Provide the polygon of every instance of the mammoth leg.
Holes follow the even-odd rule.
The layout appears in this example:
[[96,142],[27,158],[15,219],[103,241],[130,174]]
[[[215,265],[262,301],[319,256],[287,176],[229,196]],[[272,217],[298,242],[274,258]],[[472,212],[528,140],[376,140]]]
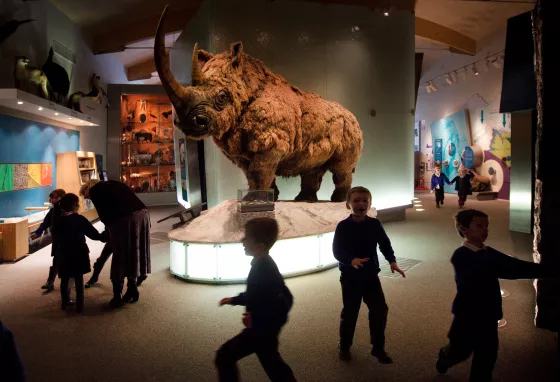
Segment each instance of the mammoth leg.
[[300,193],[296,196],[295,201],[310,201],[314,202],[318,201],[317,192],[319,191],[322,179],[327,169],[324,168],[317,168],[309,171],[301,175],[301,189]]
[[350,171],[348,172],[333,172],[333,181],[335,185],[335,189],[331,197],[331,202],[342,202],[346,201],[346,196],[351,187],[352,181],[352,172]]
[[[249,186],[249,190],[269,190],[270,188],[274,188],[273,184],[275,181],[275,175],[277,167],[277,163],[261,162],[253,160],[250,164],[246,174]],[[266,195],[262,195],[263,197]]]
[[274,191],[274,201],[277,201],[280,193],[278,188],[276,184],[276,179],[274,179],[272,184],[271,187]]

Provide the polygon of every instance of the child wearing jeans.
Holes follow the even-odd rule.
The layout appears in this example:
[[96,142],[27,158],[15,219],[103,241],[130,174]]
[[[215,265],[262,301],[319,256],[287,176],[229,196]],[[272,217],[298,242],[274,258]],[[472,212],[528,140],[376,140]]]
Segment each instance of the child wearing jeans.
[[283,382],[296,381],[291,369],[284,361],[278,351],[278,335],[288,319],[288,313],[293,303],[292,294],[286,286],[274,260],[270,257],[269,252],[276,241],[279,231],[278,225],[275,219],[267,218],[255,218],[246,223],[243,244],[246,255],[252,256],[251,267],[247,280],[247,291],[235,297],[224,298],[219,302],[220,306],[225,305],[242,305],[247,307],[242,319],[245,329],[221,346],[217,353],[215,361],[218,371],[220,381],[239,381],[237,361],[255,352],[259,360],[270,380]]
[[333,242],[333,256],[338,260],[341,273],[340,281],[342,289],[343,308],[341,313],[340,330],[340,341],[338,347],[339,358],[346,361],[351,359],[350,348],[352,344],[357,320],[362,300],[369,308],[369,322],[370,338],[372,346],[371,355],[377,358],[380,363],[387,364],[392,363],[392,359],[385,353],[385,332],[388,310],[378,274],[380,270],[377,254],[377,245],[390,265],[393,273],[397,271],[405,278],[404,272],[398,267],[390,241],[379,220],[366,216],[371,207],[372,198],[370,191],[363,187],[354,187],[348,191],[346,207],[351,210],[351,215],[337,225]]
[[84,216],[78,214],[79,204],[79,199],[77,195],[70,193],[61,198],[59,205],[61,212],[60,216],[54,218],[53,227],[53,240],[57,240],[58,244],[58,274],[61,280],[60,291],[61,289],[61,309],[65,310],[70,301],[68,284],[70,278],[74,278],[76,290],[76,310],[79,314],[83,311],[84,301],[84,288],[83,275],[91,271],[89,255],[89,249],[86,243],[86,236],[93,240],[97,240],[105,242],[106,240],[93,226]]
[[498,352],[498,322],[502,317],[502,301],[499,279],[529,279],[555,276],[553,272],[539,264],[519,260],[484,245],[488,235],[489,216],[480,211],[470,209],[459,212],[455,218],[455,225],[458,233],[465,241],[454,253],[451,260],[454,267],[457,292],[452,308],[454,318],[448,336],[450,343],[440,350],[436,368],[440,374],[446,373],[448,369],[473,355],[470,377],[470,381],[483,382],[492,381],[492,374]]
[[434,168],[434,173],[431,179],[431,193],[434,193],[435,189],[436,204],[436,208],[440,208],[440,204],[443,205],[444,203],[444,183],[451,184],[448,179],[446,175],[441,172],[441,164],[436,164]]

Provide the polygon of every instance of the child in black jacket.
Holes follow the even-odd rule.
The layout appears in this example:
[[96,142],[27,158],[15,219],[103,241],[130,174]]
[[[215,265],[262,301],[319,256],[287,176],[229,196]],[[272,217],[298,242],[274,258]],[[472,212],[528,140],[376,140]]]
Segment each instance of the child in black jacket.
[[[30,234],[30,238],[34,240],[40,237],[52,227],[54,216],[60,213],[58,206],[58,201],[67,193],[62,189],[54,189],[49,195],[49,201],[52,206],[41,223],[37,230]],[[57,265],[56,248],[57,242],[56,244],[53,239],[51,246],[52,265],[49,269],[48,278],[46,282],[41,288],[51,292],[54,288],[54,283],[57,273]]]
[[450,183],[452,184],[455,183],[455,189],[458,194],[458,202],[459,208],[463,208],[466,202],[468,195],[472,195],[472,189],[471,180],[474,176],[472,170],[467,169],[463,166],[461,166],[458,171],[459,175],[454,178]]
[[556,274],[539,264],[519,260],[484,245],[488,235],[488,216],[482,212],[470,209],[459,212],[455,218],[457,231],[465,240],[463,245],[454,252],[451,261],[454,267],[457,292],[452,308],[454,318],[448,336],[450,343],[441,349],[436,366],[437,371],[442,374],[451,367],[465,360],[473,353],[470,381],[483,382],[492,381],[492,374],[498,352],[498,338],[497,323],[502,317],[502,299],[498,279],[527,279],[551,277]]
[[61,307],[64,311],[69,303],[69,294],[68,283],[70,278],[74,278],[76,290],[76,311],[80,313],[83,311],[84,297],[84,288],[83,275],[91,271],[89,255],[89,249],[86,243],[86,236],[93,240],[97,240],[105,242],[106,238],[102,236],[84,216],[77,214],[79,207],[79,197],[71,193],[66,195],[59,201],[59,206],[61,210],[61,216],[54,220],[53,229],[53,234],[54,238],[58,243],[58,274],[61,279]]
[[287,322],[288,314],[293,302],[293,298],[282,277],[274,261],[269,255],[269,251],[277,239],[279,230],[276,220],[269,218],[255,218],[246,223],[243,243],[246,254],[254,257],[251,263],[252,267],[248,275],[246,292],[242,293],[235,297],[224,298],[220,301],[220,305],[243,305],[247,307],[242,319],[245,329],[239,334],[225,343],[218,351],[215,362],[218,369],[219,381],[239,381],[239,376],[235,362],[255,352],[268,376],[272,381],[296,381],[291,369],[283,360],[278,351],[278,337],[282,327]]
[[369,308],[369,320],[370,338],[372,346],[371,354],[384,364],[392,363],[392,359],[385,353],[385,331],[388,309],[378,274],[380,270],[377,254],[377,245],[390,265],[392,272],[398,271],[405,278],[404,272],[398,267],[391,244],[379,220],[366,216],[371,206],[371,192],[365,187],[354,187],[348,191],[346,207],[352,211],[351,215],[337,225],[333,241],[333,256],[338,260],[341,273],[340,281],[342,289],[343,308],[341,313],[340,330],[340,341],[338,347],[339,358],[343,360],[351,360],[350,348],[352,344],[357,320],[362,300]]

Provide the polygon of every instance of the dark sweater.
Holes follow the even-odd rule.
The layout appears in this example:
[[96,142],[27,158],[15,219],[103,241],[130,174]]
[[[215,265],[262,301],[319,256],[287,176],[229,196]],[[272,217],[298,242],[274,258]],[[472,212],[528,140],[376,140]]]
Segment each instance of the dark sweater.
[[242,305],[246,306],[246,311],[251,313],[252,327],[255,331],[266,333],[278,333],[283,325],[287,322],[288,316],[293,300],[291,293],[286,286],[274,260],[268,255],[262,258],[254,258],[251,263],[252,266],[247,279],[247,285],[246,292],[242,293],[237,296],[232,298],[232,305]]
[[89,249],[86,243],[86,236],[93,240],[105,241],[103,237],[84,216],[75,213],[67,216],[61,216],[57,222],[53,225],[53,241],[56,240],[57,244],[58,268],[58,273],[60,277],[72,277],[84,274],[90,272],[90,268]]
[[470,174],[467,174],[463,177],[457,176],[450,182],[451,184],[455,183],[455,189],[458,193],[460,195],[468,195],[472,194],[472,186],[470,181],[475,176],[473,175],[469,173]]
[[[380,271],[377,253],[377,246],[379,245],[380,250],[389,263],[396,261],[390,240],[385,232],[381,222],[377,219],[366,216],[365,220],[361,222],[354,222],[351,215],[349,217],[338,224],[335,233],[333,243],[333,252],[334,256],[339,262],[339,268],[343,274],[349,277],[367,277],[377,275]],[[354,258],[369,258],[370,260],[364,263],[362,268],[358,269],[352,267],[351,263]]]
[[[42,236],[47,229],[52,229],[53,222],[60,216],[61,212],[57,202],[57,204],[51,208],[49,210],[43,221],[40,225],[38,229],[34,232],[38,237]],[[55,256],[57,252],[58,244],[55,240],[51,232],[52,241],[51,252],[51,256]]]
[[128,186],[121,182],[111,181],[100,182],[93,186],[89,191],[89,197],[96,209],[100,219],[106,226],[110,226],[120,219],[131,216],[134,212],[147,208],[144,204]]
[[10,330],[3,325],[0,320],[0,381],[13,382],[24,382],[26,379],[22,363],[17,350],[13,335]]
[[520,260],[502,253],[490,247],[476,251],[466,246],[462,246],[455,251],[451,259],[455,272],[455,278],[457,286],[457,293],[452,308],[452,313],[457,316],[479,321],[488,320],[497,321],[503,317],[500,285],[498,279],[530,279],[552,277],[553,273],[539,264]]

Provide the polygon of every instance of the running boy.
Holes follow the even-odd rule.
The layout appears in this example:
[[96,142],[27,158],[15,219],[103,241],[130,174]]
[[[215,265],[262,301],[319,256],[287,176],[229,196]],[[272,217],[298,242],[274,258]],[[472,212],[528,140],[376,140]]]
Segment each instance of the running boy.
[[463,208],[468,196],[472,194],[472,186],[470,181],[474,176],[472,171],[461,165],[458,170],[459,175],[454,178],[450,183],[452,184],[455,183],[455,189],[458,194],[458,202],[459,208]]
[[443,205],[444,203],[444,183],[445,181],[448,185],[451,184],[449,180],[445,174],[441,173],[441,164],[436,164],[434,168],[434,173],[431,179],[431,194],[435,189],[436,203],[436,207],[440,209],[440,204]]
[[455,218],[455,225],[458,233],[464,240],[464,244],[454,252],[451,261],[454,267],[457,292],[452,308],[454,318],[448,336],[450,343],[440,350],[436,368],[439,373],[443,374],[451,367],[465,360],[473,353],[470,381],[483,382],[492,381],[492,374],[498,352],[498,335],[497,324],[503,315],[499,279],[526,279],[550,277],[555,274],[539,264],[519,260],[504,254],[490,247],[486,247],[484,243],[488,236],[488,216],[480,211],[470,209],[459,212]]
[[246,255],[253,257],[249,274],[247,280],[247,291],[235,297],[224,298],[220,301],[219,305],[243,305],[247,307],[242,319],[245,328],[242,332],[225,343],[218,351],[215,361],[218,371],[220,381],[239,381],[236,362],[252,353],[256,353],[268,377],[273,381],[296,381],[291,369],[283,360],[278,351],[278,337],[282,327],[287,322],[288,314],[293,302],[292,294],[286,286],[274,260],[270,257],[269,252],[276,241],[279,232],[278,225],[275,219],[267,218],[255,218],[246,223],[243,243]]
[[405,277],[404,272],[398,267],[390,241],[379,220],[366,216],[371,206],[371,192],[365,187],[355,187],[349,190],[347,197],[346,207],[351,210],[351,215],[337,225],[333,242],[333,249],[334,257],[338,260],[341,273],[340,279],[342,290],[343,308],[341,313],[340,332],[340,341],[338,347],[339,357],[343,360],[351,360],[350,350],[353,340],[355,328],[362,300],[369,308],[369,328],[372,347],[371,354],[384,364],[392,363],[392,359],[385,353],[385,331],[388,309],[378,274],[380,270],[377,254],[378,244],[383,255],[390,264],[392,273],[396,271]]

